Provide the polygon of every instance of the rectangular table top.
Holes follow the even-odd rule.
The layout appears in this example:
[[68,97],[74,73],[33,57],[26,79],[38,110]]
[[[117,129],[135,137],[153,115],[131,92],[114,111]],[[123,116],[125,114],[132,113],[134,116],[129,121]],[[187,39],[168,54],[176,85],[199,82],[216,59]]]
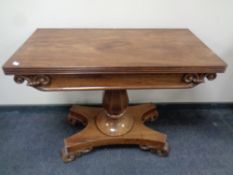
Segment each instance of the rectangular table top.
[[4,65],[3,69],[6,74],[83,74],[136,73],[212,73],[225,72],[226,64],[203,43],[188,29],[37,29],[29,38]]

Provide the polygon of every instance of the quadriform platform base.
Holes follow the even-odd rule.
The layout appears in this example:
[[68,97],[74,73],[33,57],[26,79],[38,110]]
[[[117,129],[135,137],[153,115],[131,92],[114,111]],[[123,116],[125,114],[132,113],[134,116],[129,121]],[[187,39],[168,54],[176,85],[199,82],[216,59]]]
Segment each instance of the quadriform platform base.
[[165,134],[152,130],[144,125],[145,122],[153,121],[158,117],[158,113],[154,104],[145,104],[133,106],[128,106],[128,102],[127,89],[174,89],[191,88],[203,83],[206,79],[211,80],[215,80],[217,73],[225,72],[226,64],[193,34],[187,29],[70,29],[38,29],[32,35],[14,55],[5,63],[3,68],[6,75],[14,75],[15,82],[20,83],[27,82],[27,85],[43,91],[53,91],[104,90],[103,103],[103,107],[88,107],[75,105],[71,108],[67,119],[68,123],[74,125],[80,122],[86,127],[83,130],[65,139],[61,157],[66,162],[72,161],[77,156],[88,152],[97,147],[114,144],[129,144],[138,145],[141,149],[149,150],[162,156],[168,155],[169,150]]
[[66,162],[73,160],[75,157],[88,152],[92,150],[93,148],[106,145],[117,144],[133,144],[137,145],[142,149],[146,150],[150,150],[155,153],[158,153],[158,155],[164,156],[168,155],[168,146],[166,142],[166,135],[162,133],[157,132],[145,126],[144,123],[155,120],[158,116],[158,113],[154,104],[145,104],[132,106],[128,106],[128,99],[126,90],[109,90],[104,92],[103,108],[91,107],[87,107],[75,105],[71,107],[70,112],[67,118],[68,123],[74,125],[80,122],[86,127],[82,131],[70,137],[66,138],[64,142],[65,146],[62,152],[62,159]]

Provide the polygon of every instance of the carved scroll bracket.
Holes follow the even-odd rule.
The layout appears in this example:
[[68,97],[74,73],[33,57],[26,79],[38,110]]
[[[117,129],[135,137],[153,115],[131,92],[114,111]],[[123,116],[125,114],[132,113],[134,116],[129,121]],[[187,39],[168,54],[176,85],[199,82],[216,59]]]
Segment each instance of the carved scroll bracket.
[[187,73],[189,74],[185,74],[183,77],[183,81],[188,84],[193,83],[191,84],[196,84],[203,83],[205,78],[207,78],[209,80],[214,80],[216,77],[217,76],[216,73]]
[[27,86],[31,86],[35,87],[49,85],[50,81],[51,83],[51,78],[47,75],[16,75],[15,74],[14,79],[15,82],[20,84],[24,82],[25,81],[27,81]]

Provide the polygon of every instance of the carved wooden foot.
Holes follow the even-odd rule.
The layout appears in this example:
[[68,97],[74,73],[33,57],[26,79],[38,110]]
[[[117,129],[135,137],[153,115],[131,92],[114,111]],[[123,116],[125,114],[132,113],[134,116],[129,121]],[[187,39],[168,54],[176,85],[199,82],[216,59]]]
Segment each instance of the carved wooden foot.
[[94,148],[101,146],[116,144],[134,144],[139,145],[143,150],[148,149],[158,154],[163,156],[168,154],[168,149],[166,141],[166,135],[153,130],[145,126],[143,122],[151,121],[157,118],[158,114],[156,110],[156,106],[152,104],[141,104],[143,105],[130,106],[125,109],[123,114],[119,117],[112,118],[108,116],[104,108],[77,106],[72,107],[68,116],[68,120],[70,124],[77,124],[75,123],[80,122],[86,126],[82,131],[73,135],[69,137],[64,140],[65,146],[62,152],[62,158],[65,162],[69,162],[75,159],[75,157],[79,156],[90,151]]
[[160,148],[153,148],[153,145],[152,147],[147,145],[139,145],[139,147],[143,150],[147,150],[151,151],[151,152],[156,154],[161,157],[167,157],[169,155],[169,151],[170,151],[168,143],[166,142],[164,146]]

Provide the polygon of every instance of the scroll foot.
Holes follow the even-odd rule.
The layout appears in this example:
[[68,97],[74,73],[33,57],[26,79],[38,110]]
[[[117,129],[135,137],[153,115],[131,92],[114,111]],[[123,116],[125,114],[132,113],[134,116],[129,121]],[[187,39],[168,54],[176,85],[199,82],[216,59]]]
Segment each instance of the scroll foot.
[[66,163],[68,163],[74,160],[75,160],[75,158],[79,157],[83,154],[85,154],[93,150],[91,149],[93,148],[82,149],[84,150],[77,151],[74,153],[68,153],[68,152],[64,147],[61,152],[61,156],[62,160]]
[[156,154],[161,157],[167,157],[169,155],[169,151],[170,151],[168,143],[166,142],[164,146],[162,148],[158,149],[150,149],[151,152]]

